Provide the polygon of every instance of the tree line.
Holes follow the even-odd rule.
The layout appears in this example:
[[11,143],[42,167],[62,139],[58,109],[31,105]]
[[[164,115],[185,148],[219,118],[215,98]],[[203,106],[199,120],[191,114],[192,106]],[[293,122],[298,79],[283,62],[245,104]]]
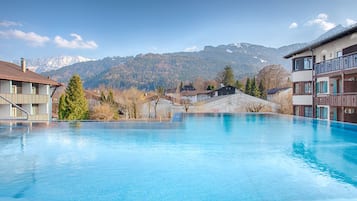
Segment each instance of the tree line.
[[[116,120],[120,118],[119,116],[122,115],[127,119],[135,119],[139,117],[140,110],[139,105],[145,98],[145,94],[149,94],[134,88],[122,91],[102,89],[100,92],[99,105],[94,105],[89,111],[89,106],[84,94],[83,84],[79,75],[74,75],[70,80],[63,94],[59,97],[58,114],[58,118],[61,120],[83,120],[87,119],[108,120]],[[216,76],[215,80],[203,80],[202,78],[198,78],[193,82],[194,88],[202,90],[213,90],[218,88],[222,84],[226,86],[233,86],[245,93],[249,95],[264,99],[267,97],[266,90],[276,87],[290,86],[291,85],[288,73],[280,66],[272,65],[264,68],[259,72],[257,76],[240,81],[235,79],[235,76],[232,67],[227,66],[220,72]],[[164,95],[164,88],[160,86],[153,92],[149,92],[154,102],[154,118],[157,118],[157,104]],[[181,82],[178,86],[182,87],[183,83]]]

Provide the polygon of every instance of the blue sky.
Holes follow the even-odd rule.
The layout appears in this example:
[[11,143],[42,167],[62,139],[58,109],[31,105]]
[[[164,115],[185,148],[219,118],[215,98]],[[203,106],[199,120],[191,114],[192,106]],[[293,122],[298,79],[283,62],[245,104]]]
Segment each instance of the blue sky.
[[10,61],[21,58],[36,58],[65,55],[78,55],[96,59],[108,56],[134,56],[140,53],[159,53],[202,50],[204,46],[247,42],[272,47],[278,47],[299,42],[306,42],[314,39],[326,31],[339,24],[345,26],[355,23],[357,19],[357,0],[351,0],[237,0],[111,0],[63,0],[59,1],[43,0],[2,0],[0,16],[0,60]]

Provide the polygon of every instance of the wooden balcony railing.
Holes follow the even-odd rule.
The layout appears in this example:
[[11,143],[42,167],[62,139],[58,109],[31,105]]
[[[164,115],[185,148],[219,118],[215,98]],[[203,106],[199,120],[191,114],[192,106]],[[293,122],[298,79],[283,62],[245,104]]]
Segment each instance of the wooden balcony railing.
[[314,100],[315,104],[320,105],[327,105],[337,107],[342,107],[340,106],[349,107],[357,107],[357,94],[347,94],[342,95],[332,95],[321,97],[315,97]]

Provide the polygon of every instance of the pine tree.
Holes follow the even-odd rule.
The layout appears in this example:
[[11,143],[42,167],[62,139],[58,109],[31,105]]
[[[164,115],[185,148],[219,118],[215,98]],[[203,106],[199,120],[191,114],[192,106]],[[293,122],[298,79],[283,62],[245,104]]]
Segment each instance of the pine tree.
[[66,118],[68,112],[67,110],[66,99],[65,101],[66,97],[66,96],[67,95],[63,94],[60,96],[59,103],[58,114],[58,118],[61,120],[65,119],[65,116]]
[[68,85],[65,91],[65,95],[62,96],[60,102],[62,102],[59,106],[59,116],[61,119],[68,120],[83,120],[88,119],[88,115],[89,113],[87,100],[85,98],[84,92],[81,79],[80,79],[79,75],[74,75],[70,80]]
[[242,90],[243,88],[243,84],[238,80],[236,80],[235,85],[234,85],[237,89]]
[[250,78],[247,78],[245,88],[245,93],[249,95],[251,94],[251,85]]
[[259,87],[260,94],[260,98],[265,99],[266,99],[266,93],[265,88],[263,84],[262,80],[260,80]]
[[233,70],[230,66],[226,66],[224,69],[223,80],[223,84],[226,86],[231,85],[229,86],[233,86],[235,84],[235,80]]
[[250,94],[251,93],[250,95],[257,97],[260,97],[260,92],[258,86],[257,88],[255,77],[254,77],[251,83],[251,90]]

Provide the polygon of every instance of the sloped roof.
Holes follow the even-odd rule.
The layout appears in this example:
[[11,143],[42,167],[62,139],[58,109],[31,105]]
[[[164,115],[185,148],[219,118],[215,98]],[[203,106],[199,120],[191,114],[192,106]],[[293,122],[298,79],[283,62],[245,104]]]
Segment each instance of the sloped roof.
[[286,87],[284,88],[275,88],[267,90],[267,94],[271,95],[274,94],[278,93],[278,92],[286,90],[292,88],[290,87]]
[[355,24],[351,26],[347,28],[346,28],[339,32],[335,34],[325,38],[315,41],[312,42],[305,46],[290,53],[283,57],[287,59],[293,57],[294,55],[302,53],[309,50],[314,49],[325,44],[343,37],[353,33],[357,32],[357,24]]
[[4,62],[5,61],[0,61],[0,79],[7,80],[11,80],[25,82],[35,83],[42,84],[46,84],[54,86],[61,86],[61,84],[55,81],[28,70],[25,72],[22,71],[21,67],[12,63]]

